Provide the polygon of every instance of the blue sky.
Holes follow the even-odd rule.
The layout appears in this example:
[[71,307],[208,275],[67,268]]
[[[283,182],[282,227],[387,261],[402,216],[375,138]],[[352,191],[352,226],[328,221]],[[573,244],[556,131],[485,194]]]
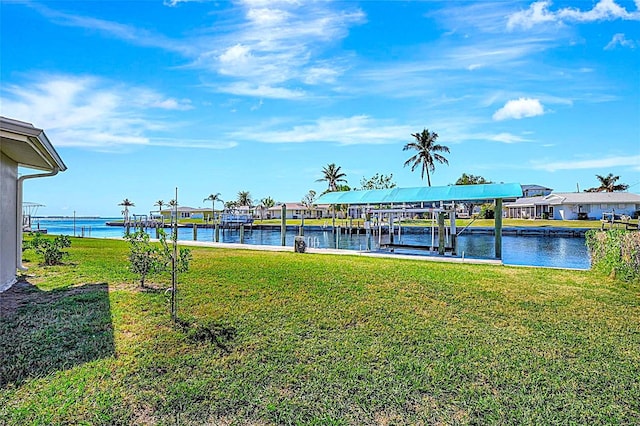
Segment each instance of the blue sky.
[[55,177],[25,181],[25,200],[45,204],[40,215],[120,215],[119,202],[126,197],[135,202],[134,213],[147,213],[158,199],[169,201],[178,186],[180,204],[198,208],[209,194],[220,192],[224,200],[235,199],[238,191],[249,190],[255,201],[268,196],[283,202],[299,201],[311,188],[322,193],[327,184],[315,181],[329,162],[341,166],[351,187],[358,188],[363,177],[391,173],[399,187],[427,185],[418,172],[402,166],[412,153],[401,150],[424,127],[439,134],[438,142],[450,148],[449,165],[437,165],[432,185],[451,185],[463,173],[477,174],[496,182],[536,183],[567,192],[597,186],[595,175],[615,174],[637,194],[640,187],[640,0],[487,2],[315,1],[145,1],[1,1],[0,114],[29,122],[45,130],[69,169]]

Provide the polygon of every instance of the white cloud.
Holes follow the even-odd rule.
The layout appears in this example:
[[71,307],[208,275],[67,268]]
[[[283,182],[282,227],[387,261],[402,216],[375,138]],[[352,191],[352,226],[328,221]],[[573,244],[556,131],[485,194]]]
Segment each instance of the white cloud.
[[263,98],[282,99],[301,99],[305,94],[305,92],[301,90],[291,89],[263,84],[255,85],[249,82],[238,82],[225,85],[212,86],[219,92],[242,96],[247,96]]
[[[363,22],[364,14],[360,9],[342,10],[334,10],[334,5],[327,2],[284,2],[246,1],[241,3],[244,18],[241,23],[231,23],[226,34],[221,35],[201,51],[192,65],[221,74],[231,79],[233,84],[221,87],[291,86],[298,84],[316,85],[320,83],[333,84],[338,76],[343,72],[343,68],[333,64],[341,59],[335,54],[330,60],[322,59],[322,52],[336,41],[346,37],[350,26]],[[247,96],[255,96],[254,91],[233,92]],[[299,90],[287,87],[289,93],[303,93]],[[211,45],[223,47],[211,49]],[[277,91],[277,97],[284,97]],[[264,96],[258,91],[257,96]]]
[[[537,25],[547,23],[582,22],[590,22],[621,19],[626,20],[640,20],[640,13],[638,10],[630,12],[623,7],[619,5],[613,0],[600,0],[594,5],[592,9],[584,11],[574,8],[568,7],[559,9],[555,11],[549,10],[553,2],[546,0],[540,0],[532,3],[529,8],[512,14],[508,17],[507,28],[512,29],[519,27],[529,29]],[[636,3],[636,9],[640,9],[640,3]]]
[[215,1],[217,0],[164,0],[163,5],[171,7],[175,7],[182,3],[199,3]]
[[256,141],[267,143],[337,143],[343,145],[396,143],[406,139],[408,134],[416,130],[412,127],[395,125],[363,115],[344,118],[340,117],[324,118],[319,119],[312,123],[294,126],[287,129],[271,130],[267,128],[257,131],[253,129],[248,133],[235,133],[230,136],[234,139],[240,139]]
[[623,33],[618,33],[613,36],[611,41],[605,46],[604,50],[609,50],[615,48],[616,46],[627,47],[633,49],[635,49],[637,45],[635,41],[627,39]]
[[524,98],[520,98],[516,100],[510,100],[501,108],[493,114],[493,119],[499,121],[509,119],[518,119],[536,116],[544,114],[544,108],[538,99]]
[[527,142],[531,140],[509,133],[504,132],[493,135],[488,135],[487,139],[497,142],[508,144]]
[[620,167],[629,166],[637,168],[640,163],[640,155],[632,155],[630,156],[619,156],[602,158],[587,160],[565,161],[553,162],[546,163],[538,162],[532,163],[534,169],[544,170],[552,172],[559,170],[590,169],[604,169],[614,167]]
[[46,17],[50,19],[55,23],[65,26],[76,27],[103,33],[115,38],[120,39],[139,46],[159,48],[168,51],[176,52],[185,55],[191,55],[195,53],[193,45],[166,37],[166,36],[142,29],[119,23],[85,16],[66,13],[51,9],[41,4],[35,3],[27,3],[33,8]]
[[37,126],[45,129],[57,146],[87,147],[99,150],[106,150],[127,145],[149,145],[155,143],[150,134],[166,129],[166,120],[161,117],[157,118],[153,115],[162,110],[182,110],[191,108],[191,102],[187,99],[179,100],[167,97],[147,88],[119,85],[91,76],[51,75],[39,75],[32,81],[16,85],[4,85],[0,97],[0,111],[2,115],[30,122]]

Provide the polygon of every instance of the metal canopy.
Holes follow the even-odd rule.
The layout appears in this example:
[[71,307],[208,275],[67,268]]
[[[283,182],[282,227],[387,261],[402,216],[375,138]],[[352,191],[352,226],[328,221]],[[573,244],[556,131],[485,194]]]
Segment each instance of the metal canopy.
[[364,205],[371,204],[392,204],[447,201],[464,201],[487,200],[522,197],[522,186],[517,183],[499,184],[457,185],[430,187],[397,188],[389,189],[351,191],[329,192],[316,199],[315,205],[350,204]]

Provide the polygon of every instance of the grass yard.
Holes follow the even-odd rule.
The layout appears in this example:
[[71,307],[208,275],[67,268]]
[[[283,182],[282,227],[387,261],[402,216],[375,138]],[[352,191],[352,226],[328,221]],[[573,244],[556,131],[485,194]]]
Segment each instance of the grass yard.
[[[175,327],[170,323],[168,302],[162,291],[141,291],[127,268],[127,243],[113,240],[75,239],[65,265],[44,268],[33,251],[24,252],[31,266],[29,280],[0,296],[0,424],[229,424],[399,425],[407,424],[640,424],[640,284],[624,284],[592,272],[442,263],[389,259],[218,249],[194,248],[190,271],[180,277],[179,313],[192,327]],[[166,287],[166,276],[149,280]]]

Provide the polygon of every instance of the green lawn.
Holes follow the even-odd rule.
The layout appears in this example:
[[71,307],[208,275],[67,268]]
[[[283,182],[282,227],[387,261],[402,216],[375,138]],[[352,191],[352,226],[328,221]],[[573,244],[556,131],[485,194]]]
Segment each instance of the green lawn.
[[30,281],[3,297],[0,330],[0,424],[285,424],[346,425],[375,424],[640,424],[640,284],[624,284],[590,272],[323,255],[194,248],[191,271],[180,277],[179,309],[182,318],[199,327],[183,328],[171,326],[166,299],[162,291],[140,291],[126,266],[127,244],[116,240],[74,239],[66,265],[46,268],[38,266],[37,256],[28,250]]

